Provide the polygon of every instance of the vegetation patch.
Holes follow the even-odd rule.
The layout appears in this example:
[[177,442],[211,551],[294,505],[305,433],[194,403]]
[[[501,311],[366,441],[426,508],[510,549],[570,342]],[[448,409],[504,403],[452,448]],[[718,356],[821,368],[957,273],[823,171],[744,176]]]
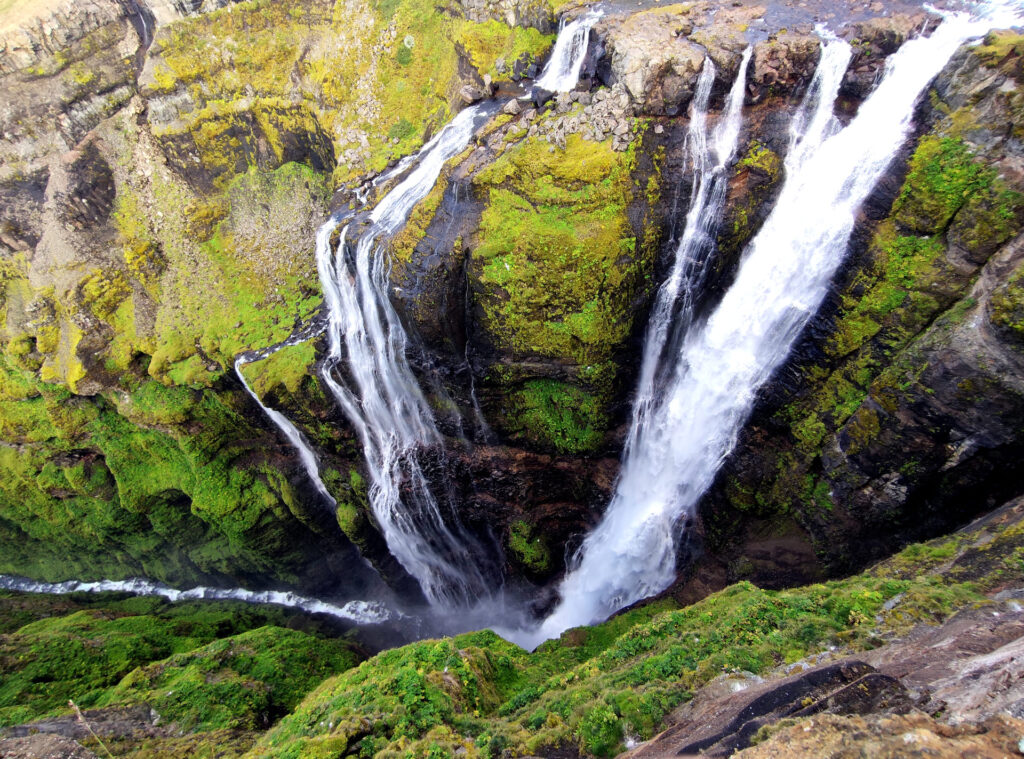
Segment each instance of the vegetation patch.
[[[888,635],[904,632],[920,622],[937,623],[958,608],[982,600],[973,584],[948,581],[936,573],[957,559],[959,542],[910,549],[870,573],[844,580],[773,593],[742,582],[684,609],[672,609],[666,602],[631,611],[601,625],[573,630],[527,654],[489,632],[421,642],[383,653],[323,684],[252,749],[251,756],[298,757],[339,752],[381,757],[394,755],[496,757],[508,752],[543,756],[555,747],[576,747],[586,756],[611,756],[622,750],[624,736],[649,737],[660,729],[664,715],[691,696],[694,690],[724,672],[761,673],[833,645],[850,652],[875,646]],[[998,541],[993,558],[1014,550],[1014,540]],[[917,574],[894,569],[911,561]]]
[[577,453],[593,450],[601,443],[608,421],[605,415],[606,400],[574,385],[553,380],[531,380],[510,398],[512,424],[518,426],[518,432],[533,444],[554,449],[564,453]]
[[475,179],[486,191],[489,200],[482,217],[479,243],[471,253],[477,270],[486,328],[501,347],[519,352],[569,360],[582,365],[605,362],[628,335],[632,325],[631,302],[651,263],[651,252],[640,248],[625,211],[632,198],[632,153],[614,153],[609,143],[586,142],[578,135],[568,136],[565,150],[549,150],[548,143],[532,137],[509,150]]

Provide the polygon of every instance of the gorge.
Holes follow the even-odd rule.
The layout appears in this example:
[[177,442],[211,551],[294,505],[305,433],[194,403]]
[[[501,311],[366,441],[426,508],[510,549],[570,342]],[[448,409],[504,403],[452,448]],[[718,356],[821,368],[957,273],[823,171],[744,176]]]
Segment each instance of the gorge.
[[[103,750],[61,717],[69,697],[116,740],[115,755],[185,755],[227,741],[231,756],[577,756],[698,746],[696,732],[637,745],[709,701],[714,677],[778,679],[832,658],[887,645],[868,665],[912,693],[853,714],[905,714],[926,704],[892,662],[909,661],[912,624],[936,625],[973,604],[999,604],[1000,625],[1017,625],[1019,465],[1024,427],[1020,231],[1024,208],[1020,131],[1023,8],[1007,1],[941,9],[816,3],[552,6],[519,0],[434,6],[421,2],[89,3],[5,7],[0,72],[7,98],[0,154],[4,309],[0,393],[0,658],[8,684],[0,687],[0,745],[41,730]],[[758,751],[738,726],[699,749]],[[1019,717],[1006,698],[971,722]],[[81,636],[102,642],[96,652],[71,654]],[[821,701],[838,704],[836,680]]]

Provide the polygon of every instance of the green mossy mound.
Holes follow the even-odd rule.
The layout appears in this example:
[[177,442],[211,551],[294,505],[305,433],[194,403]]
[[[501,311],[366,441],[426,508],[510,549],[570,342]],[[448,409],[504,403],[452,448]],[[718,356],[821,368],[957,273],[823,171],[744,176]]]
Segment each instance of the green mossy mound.
[[243,571],[295,580],[295,570],[306,562],[297,530],[311,537],[301,522],[310,520],[301,499],[261,445],[261,433],[244,420],[235,404],[243,399],[213,391],[164,386],[152,380],[108,397],[78,398],[58,386],[48,385],[0,360],[0,409],[8,445],[0,450],[0,497],[5,505],[0,520],[0,572],[27,574],[46,580],[116,578],[139,574],[170,582],[193,581],[207,573]]
[[[66,712],[69,698],[83,709],[144,703],[157,710],[164,721],[175,721],[183,730],[261,729],[294,706],[321,679],[355,665],[359,659],[346,642],[265,624],[286,624],[289,612],[230,603],[187,603],[174,605],[155,598],[115,599],[71,597],[58,600],[63,604],[89,606],[66,616],[38,619],[0,636],[0,727]],[[16,615],[54,612],[58,599],[18,594],[0,596],[0,614],[6,623],[12,606]]]
[[621,750],[625,736],[648,738],[660,729],[664,716],[714,677],[727,672],[761,673],[834,645],[849,652],[874,647],[920,623],[936,624],[958,608],[984,601],[980,591],[1024,579],[1024,565],[1018,559],[1024,529],[1013,524],[992,529],[995,538],[984,542],[957,536],[909,548],[865,574],[845,580],[773,593],[742,582],[682,610],[667,601],[633,610],[599,626],[572,630],[529,654],[487,631],[413,644],[381,654],[321,685],[261,740],[249,756],[294,757],[352,755],[382,757],[499,757],[504,751],[543,756],[547,751],[579,749],[584,756],[611,756]]

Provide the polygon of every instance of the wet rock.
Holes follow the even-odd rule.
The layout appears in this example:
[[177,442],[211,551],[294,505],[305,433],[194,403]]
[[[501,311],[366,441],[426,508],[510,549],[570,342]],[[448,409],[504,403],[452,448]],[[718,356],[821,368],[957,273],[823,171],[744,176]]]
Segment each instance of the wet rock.
[[801,34],[790,32],[782,32],[766,41],[758,43],[754,48],[750,80],[758,99],[773,91],[786,92],[811,79],[820,57],[820,39],[812,34]]
[[539,109],[552,99],[556,93],[535,86],[531,94],[531,98],[535,108]]
[[490,95],[489,89],[481,86],[470,84],[466,84],[459,90],[459,95],[463,103],[470,105],[486,98]]
[[996,717],[980,725],[953,727],[944,724],[924,714],[917,713],[903,716],[846,717],[827,715],[799,722],[792,726],[781,729],[764,742],[734,755],[739,759],[789,759],[793,757],[834,757],[857,756],[889,757],[924,756],[936,759],[962,759],[966,757],[981,759],[1001,759],[1020,755],[1019,742],[1024,734],[1024,721],[1005,716]]
[[878,17],[849,24],[842,35],[852,43],[854,54],[843,80],[842,94],[849,97],[862,98],[867,96],[873,88],[882,69],[886,57],[894,52],[925,23],[927,16],[924,12],[916,14],[896,14],[886,17]]
[[651,759],[673,754],[727,757],[748,746],[761,728],[785,718],[797,718],[824,712],[834,714],[905,713],[911,709],[911,702],[903,685],[895,678],[882,674],[863,661],[850,660],[834,664],[826,664],[786,678],[755,683],[734,682],[735,691],[722,694],[713,688],[670,716],[673,726],[642,747],[626,755],[632,759]]

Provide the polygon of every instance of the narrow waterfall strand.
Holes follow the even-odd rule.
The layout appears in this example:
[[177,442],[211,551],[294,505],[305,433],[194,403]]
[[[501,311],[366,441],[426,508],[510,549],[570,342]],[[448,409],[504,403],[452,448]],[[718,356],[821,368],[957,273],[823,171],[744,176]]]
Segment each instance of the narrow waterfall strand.
[[706,58],[695,90],[685,151],[693,173],[690,205],[682,238],[677,246],[671,270],[658,292],[647,326],[640,374],[634,400],[632,420],[625,448],[627,452],[635,445],[639,430],[645,426],[655,400],[655,385],[666,364],[664,354],[667,344],[676,344],[692,322],[695,296],[700,292],[710,258],[716,248],[714,243],[725,200],[728,180],[727,170],[734,155],[740,130],[746,79],[752,48],[748,47],[743,54],[738,72],[729,93],[724,110],[712,137],[714,165],[707,135],[707,107],[716,72],[712,59]]
[[235,372],[245,390],[299,453],[300,460],[310,480],[318,492],[330,505],[332,509],[337,507],[337,503],[326,488],[320,476],[317,457],[304,437],[292,422],[280,412],[265,405],[251,388],[243,374],[242,367],[247,363],[242,357],[235,361],[234,367]]
[[30,593],[49,594],[123,592],[139,596],[158,596],[173,602],[192,600],[238,601],[261,605],[272,605],[295,609],[312,614],[323,614],[360,624],[380,624],[390,619],[392,614],[384,604],[378,601],[352,600],[342,606],[286,591],[254,591],[241,588],[218,588],[198,586],[185,590],[176,589],[158,582],[137,578],[125,580],[71,581],[56,583],[41,582],[19,577],[0,575],[0,589]]
[[990,29],[995,22],[973,20],[965,14],[950,14],[930,37],[911,40],[889,58],[885,76],[848,126],[838,131],[816,127],[831,115],[838,84],[850,56],[846,42],[828,39],[822,52],[820,87],[813,89],[813,111],[796,149],[786,160],[787,177],[776,206],[745,252],[736,279],[706,323],[687,334],[668,382],[624,465],[615,494],[600,525],[585,539],[578,567],[569,573],[561,585],[562,602],[534,635],[522,636],[533,644],[571,627],[604,619],[616,609],[666,588],[675,577],[675,542],[679,520],[690,512],[711,482],[753,405],[758,389],[785,358],[797,336],[825,297],[830,279],[843,259],[854,224],[855,213],[908,135],[916,99],[962,43]]
[[563,22],[549,61],[535,83],[535,87],[552,92],[567,92],[577,85],[589,43],[591,27],[602,17],[603,12],[599,10],[590,10],[569,23]]

